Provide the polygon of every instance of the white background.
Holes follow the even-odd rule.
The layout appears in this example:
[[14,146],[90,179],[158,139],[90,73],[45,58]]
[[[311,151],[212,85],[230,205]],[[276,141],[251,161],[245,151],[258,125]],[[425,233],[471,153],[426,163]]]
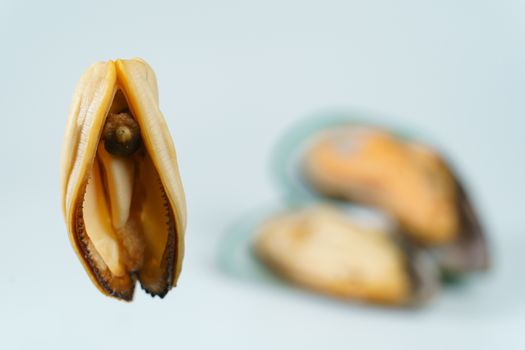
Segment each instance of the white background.
[[[525,320],[524,187],[525,5],[519,1],[317,1],[191,1],[183,2],[37,1],[4,1],[0,2],[0,258],[0,348],[100,349],[281,348],[401,349],[486,348],[523,349]],[[217,265],[217,248],[232,223],[244,213],[262,204],[277,203],[279,196],[269,177],[268,162],[273,143],[290,124],[311,113],[329,107],[356,107],[393,116],[387,120],[431,135],[453,159],[464,176],[489,229],[495,253],[494,270],[487,276],[473,279],[463,286],[449,289],[426,308],[418,311],[381,310],[337,302],[289,289],[266,288],[228,276]],[[158,75],[161,105],[176,144],[188,202],[187,254],[179,286],[163,300],[151,299],[138,290],[132,305],[105,298],[91,284],[69,245],[59,206],[59,156],[67,111],[75,84],[85,68],[95,61],[136,56],[146,58]]]

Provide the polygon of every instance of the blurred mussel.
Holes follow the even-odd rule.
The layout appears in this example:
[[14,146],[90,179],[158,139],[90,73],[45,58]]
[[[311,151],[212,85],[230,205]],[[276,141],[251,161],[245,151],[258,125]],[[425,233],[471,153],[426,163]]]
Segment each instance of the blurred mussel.
[[484,233],[477,215],[464,187],[452,168],[437,151],[429,146],[375,126],[351,123],[325,129],[313,135],[306,144],[299,160],[299,170],[302,180],[311,190],[323,196],[373,206],[384,211],[397,221],[404,235],[415,245],[429,248],[445,274],[455,276],[474,271],[486,270],[489,265],[489,255]]
[[457,280],[471,272],[484,271],[489,268],[489,251],[485,234],[477,213],[464,185],[451,165],[435,147],[430,146],[427,139],[389,127],[369,123],[369,115],[360,120],[344,114],[325,115],[301,122],[287,133],[277,145],[273,160],[273,172],[281,187],[282,195],[289,209],[263,221],[257,230],[257,235],[253,244],[255,254],[266,266],[286,280],[312,290],[336,297],[399,306],[420,305],[438,292],[442,281]]
[[439,270],[426,250],[413,245],[395,230],[395,226],[384,220],[370,220],[370,215],[364,217],[340,207],[326,204],[316,204],[296,209],[290,209],[267,219],[258,228],[254,246],[255,254],[272,270],[285,279],[314,291],[343,299],[349,299],[380,304],[401,306],[418,305],[427,300],[439,290]]

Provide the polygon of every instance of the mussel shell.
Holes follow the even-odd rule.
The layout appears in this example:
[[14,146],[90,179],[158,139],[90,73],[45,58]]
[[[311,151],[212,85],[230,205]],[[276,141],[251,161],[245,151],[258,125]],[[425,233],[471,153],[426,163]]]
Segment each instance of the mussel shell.
[[459,180],[456,177],[456,184],[459,196],[457,205],[461,220],[460,225],[461,229],[460,234],[456,240],[449,244],[443,246],[433,247],[432,252],[437,261],[444,273],[449,276],[456,276],[474,271],[485,271],[489,269],[490,265],[490,257],[486,235],[478,217],[467,194]]
[[437,294],[441,288],[441,272],[438,263],[429,250],[413,244],[403,235],[398,230],[396,233],[397,241],[405,255],[407,263],[407,269],[412,282],[412,297],[408,304],[418,306],[426,303],[432,299]]

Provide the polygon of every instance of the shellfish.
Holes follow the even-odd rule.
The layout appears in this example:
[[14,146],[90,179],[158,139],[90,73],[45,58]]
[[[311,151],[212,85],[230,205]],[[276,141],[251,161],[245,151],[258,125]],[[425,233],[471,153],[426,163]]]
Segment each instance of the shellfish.
[[381,208],[397,220],[408,237],[418,244],[432,248],[444,271],[453,274],[488,269],[488,250],[480,223],[465,190],[451,168],[435,150],[426,145],[399,137],[379,128],[365,125],[349,124],[326,130],[313,139],[302,159],[303,178],[312,189],[327,196],[340,198]]
[[420,250],[406,242],[390,228],[384,225],[372,225],[358,220],[339,208],[327,205],[316,205],[300,209],[293,209],[264,221],[260,227],[254,245],[256,255],[274,271],[289,281],[324,294],[344,299],[353,299],[382,304],[399,305],[412,305],[428,300],[439,288],[439,271],[433,260],[424,250]]
[[177,164],[175,149],[166,124],[160,111],[156,77],[149,65],[141,59],[130,59],[95,63],[84,73],[76,87],[67,122],[61,158],[61,174],[62,208],[71,243],[92,281],[102,293],[128,301],[132,299],[136,281],[151,295],[163,297],[176,283],[181,270],[184,251],[184,233],[186,225],[186,211],[185,198]]

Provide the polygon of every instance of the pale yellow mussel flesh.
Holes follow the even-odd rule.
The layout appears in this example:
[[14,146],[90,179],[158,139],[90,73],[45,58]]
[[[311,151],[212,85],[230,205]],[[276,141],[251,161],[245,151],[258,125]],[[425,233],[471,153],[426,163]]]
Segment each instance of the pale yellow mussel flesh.
[[175,149],[166,124],[158,106],[158,94],[155,75],[151,68],[141,59],[101,62],[94,64],[85,72],[77,86],[67,123],[61,162],[62,202],[65,219],[71,242],[89,276],[102,293],[124,300],[131,300],[137,280],[148,293],[162,297],[175,285],[181,270],[184,247],[184,234],[186,223],[185,198],[178,170]]
[[439,289],[439,274],[431,258],[416,251],[408,251],[393,233],[382,227],[369,226],[352,218],[341,209],[325,205],[319,205],[311,207],[290,210],[270,218],[262,223],[258,230],[254,245],[255,254],[270,268],[285,279],[298,285],[317,292],[342,299],[364,301],[372,303],[403,306],[416,304],[426,300]]

